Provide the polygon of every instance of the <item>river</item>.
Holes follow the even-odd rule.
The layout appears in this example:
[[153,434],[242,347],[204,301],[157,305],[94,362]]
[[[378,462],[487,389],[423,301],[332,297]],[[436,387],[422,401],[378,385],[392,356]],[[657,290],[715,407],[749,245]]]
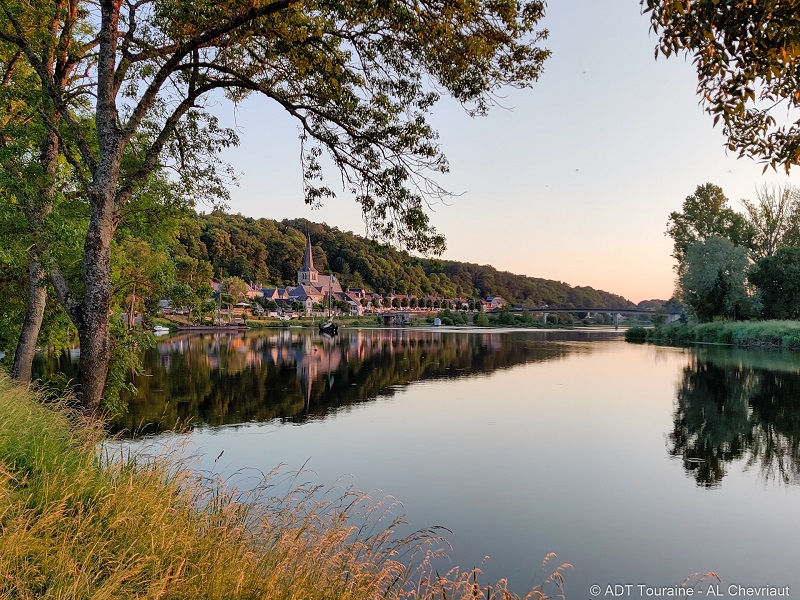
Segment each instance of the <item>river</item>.
[[[693,588],[695,596],[706,596],[712,583],[725,598],[743,595],[734,586],[786,586],[799,595],[800,467],[800,354],[745,351],[722,348],[681,349],[627,344],[612,332],[389,330],[344,330],[336,340],[293,328],[252,333],[175,335],[164,338],[144,355],[145,373],[134,380],[139,394],[130,400],[130,412],[114,424],[121,436],[135,432],[149,440],[181,439],[201,468],[245,487],[253,472],[268,472],[278,464],[307,469],[303,477],[327,484],[337,483],[396,498],[407,521],[416,529],[438,524],[450,529],[450,562],[467,569],[480,565],[489,580],[505,577],[517,593],[546,578],[539,563],[551,551],[574,567],[565,573],[566,598],[609,597],[616,589],[625,597],[646,597],[669,591],[695,573],[717,573]],[[75,369],[70,359],[38,364],[39,371]]]

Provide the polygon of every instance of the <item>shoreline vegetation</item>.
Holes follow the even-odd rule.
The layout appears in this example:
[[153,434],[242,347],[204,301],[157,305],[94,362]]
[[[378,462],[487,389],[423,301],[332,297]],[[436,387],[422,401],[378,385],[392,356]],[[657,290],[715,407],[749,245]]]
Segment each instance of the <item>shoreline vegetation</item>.
[[[502,580],[493,586],[479,583],[479,571],[452,570],[441,577],[430,562],[441,554],[440,528],[425,529],[397,539],[403,522],[391,514],[391,500],[375,501],[353,490],[321,490],[312,484],[301,484],[280,498],[269,497],[274,488],[267,477],[254,492],[241,492],[203,477],[165,457],[110,456],[98,451],[106,434],[101,424],[80,418],[65,403],[16,385],[0,373],[0,597],[26,599],[53,597],[65,599],[104,598],[292,598],[341,599],[395,598],[518,599]],[[544,584],[563,597],[562,573],[569,565],[554,566],[554,554],[545,558]],[[543,587],[535,587],[524,598],[549,598]]]
[[634,327],[626,330],[625,339],[630,342],[683,345],[704,344],[726,345],[743,348],[766,349],[800,349],[800,321],[778,320],[769,320],[765,321],[718,321],[693,325],[678,323],[657,326],[652,328]]
[[[451,327],[506,328],[554,329],[607,328],[614,331],[613,323],[592,319],[568,319],[550,320],[545,324],[538,318],[533,318],[527,314],[515,314],[512,310],[489,315],[478,312],[472,314],[456,311],[445,310],[432,313],[427,317],[414,318],[411,322],[403,327],[434,327],[433,321],[434,317],[440,318],[441,326]],[[316,327],[324,318],[301,317],[288,320],[282,320],[276,317],[253,318],[249,317],[242,322],[249,329],[302,327],[309,328]],[[358,316],[337,316],[336,321],[343,327],[371,327],[380,328],[385,326],[383,315],[367,315]],[[171,331],[178,331],[184,324],[160,317],[152,319],[152,325],[160,325],[169,327]],[[620,331],[626,327],[640,325],[641,321],[620,325]]]

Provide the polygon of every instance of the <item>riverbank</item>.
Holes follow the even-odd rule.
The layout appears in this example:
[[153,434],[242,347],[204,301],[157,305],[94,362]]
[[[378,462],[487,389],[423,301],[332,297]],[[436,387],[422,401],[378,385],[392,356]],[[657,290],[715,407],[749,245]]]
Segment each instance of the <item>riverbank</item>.
[[716,322],[693,325],[677,323],[651,328],[633,327],[625,333],[626,340],[633,342],[647,342],[684,345],[695,344],[716,344],[747,348],[788,349],[800,349],[800,321],[743,321],[741,322]]
[[502,586],[474,587],[471,572],[440,577],[421,558],[436,542],[435,532],[424,531],[395,542],[395,521],[386,528],[377,521],[388,516],[382,504],[348,491],[324,496],[302,487],[282,500],[263,500],[267,495],[246,495],[207,482],[165,460],[99,460],[96,452],[105,432],[96,424],[83,423],[63,406],[43,405],[39,398],[0,375],[0,578],[0,597],[29,599],[52,596],[64,599],[107,598],[307,598],[334,599],[401,598],[401,590],[415,589],[419,597],[444,598],[514,598]]

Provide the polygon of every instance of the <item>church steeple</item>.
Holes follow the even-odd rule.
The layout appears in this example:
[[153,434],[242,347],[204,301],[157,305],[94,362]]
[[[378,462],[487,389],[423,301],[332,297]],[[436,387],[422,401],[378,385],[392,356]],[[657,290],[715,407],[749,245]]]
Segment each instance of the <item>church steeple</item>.
[[310,240],[310,236],[307,235],[307,243],[305,249],[303,261],[301,269],[303,271],[314,271],[312,248]]
[[318,271],[314,268],[311,242],[309,234],[307,237],[307,242],[301,267],[298,271],[298,285],[317,285],[319,276]]

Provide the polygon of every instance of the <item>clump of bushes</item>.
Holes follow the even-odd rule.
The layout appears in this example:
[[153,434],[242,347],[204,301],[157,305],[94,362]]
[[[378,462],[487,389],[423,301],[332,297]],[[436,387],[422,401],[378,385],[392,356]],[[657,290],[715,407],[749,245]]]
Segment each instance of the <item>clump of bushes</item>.
[[624,335],[626,341],[630,342],[639,343],[644,343],[647,339],[647,330],[643,327],[637,326],[627,329]]

